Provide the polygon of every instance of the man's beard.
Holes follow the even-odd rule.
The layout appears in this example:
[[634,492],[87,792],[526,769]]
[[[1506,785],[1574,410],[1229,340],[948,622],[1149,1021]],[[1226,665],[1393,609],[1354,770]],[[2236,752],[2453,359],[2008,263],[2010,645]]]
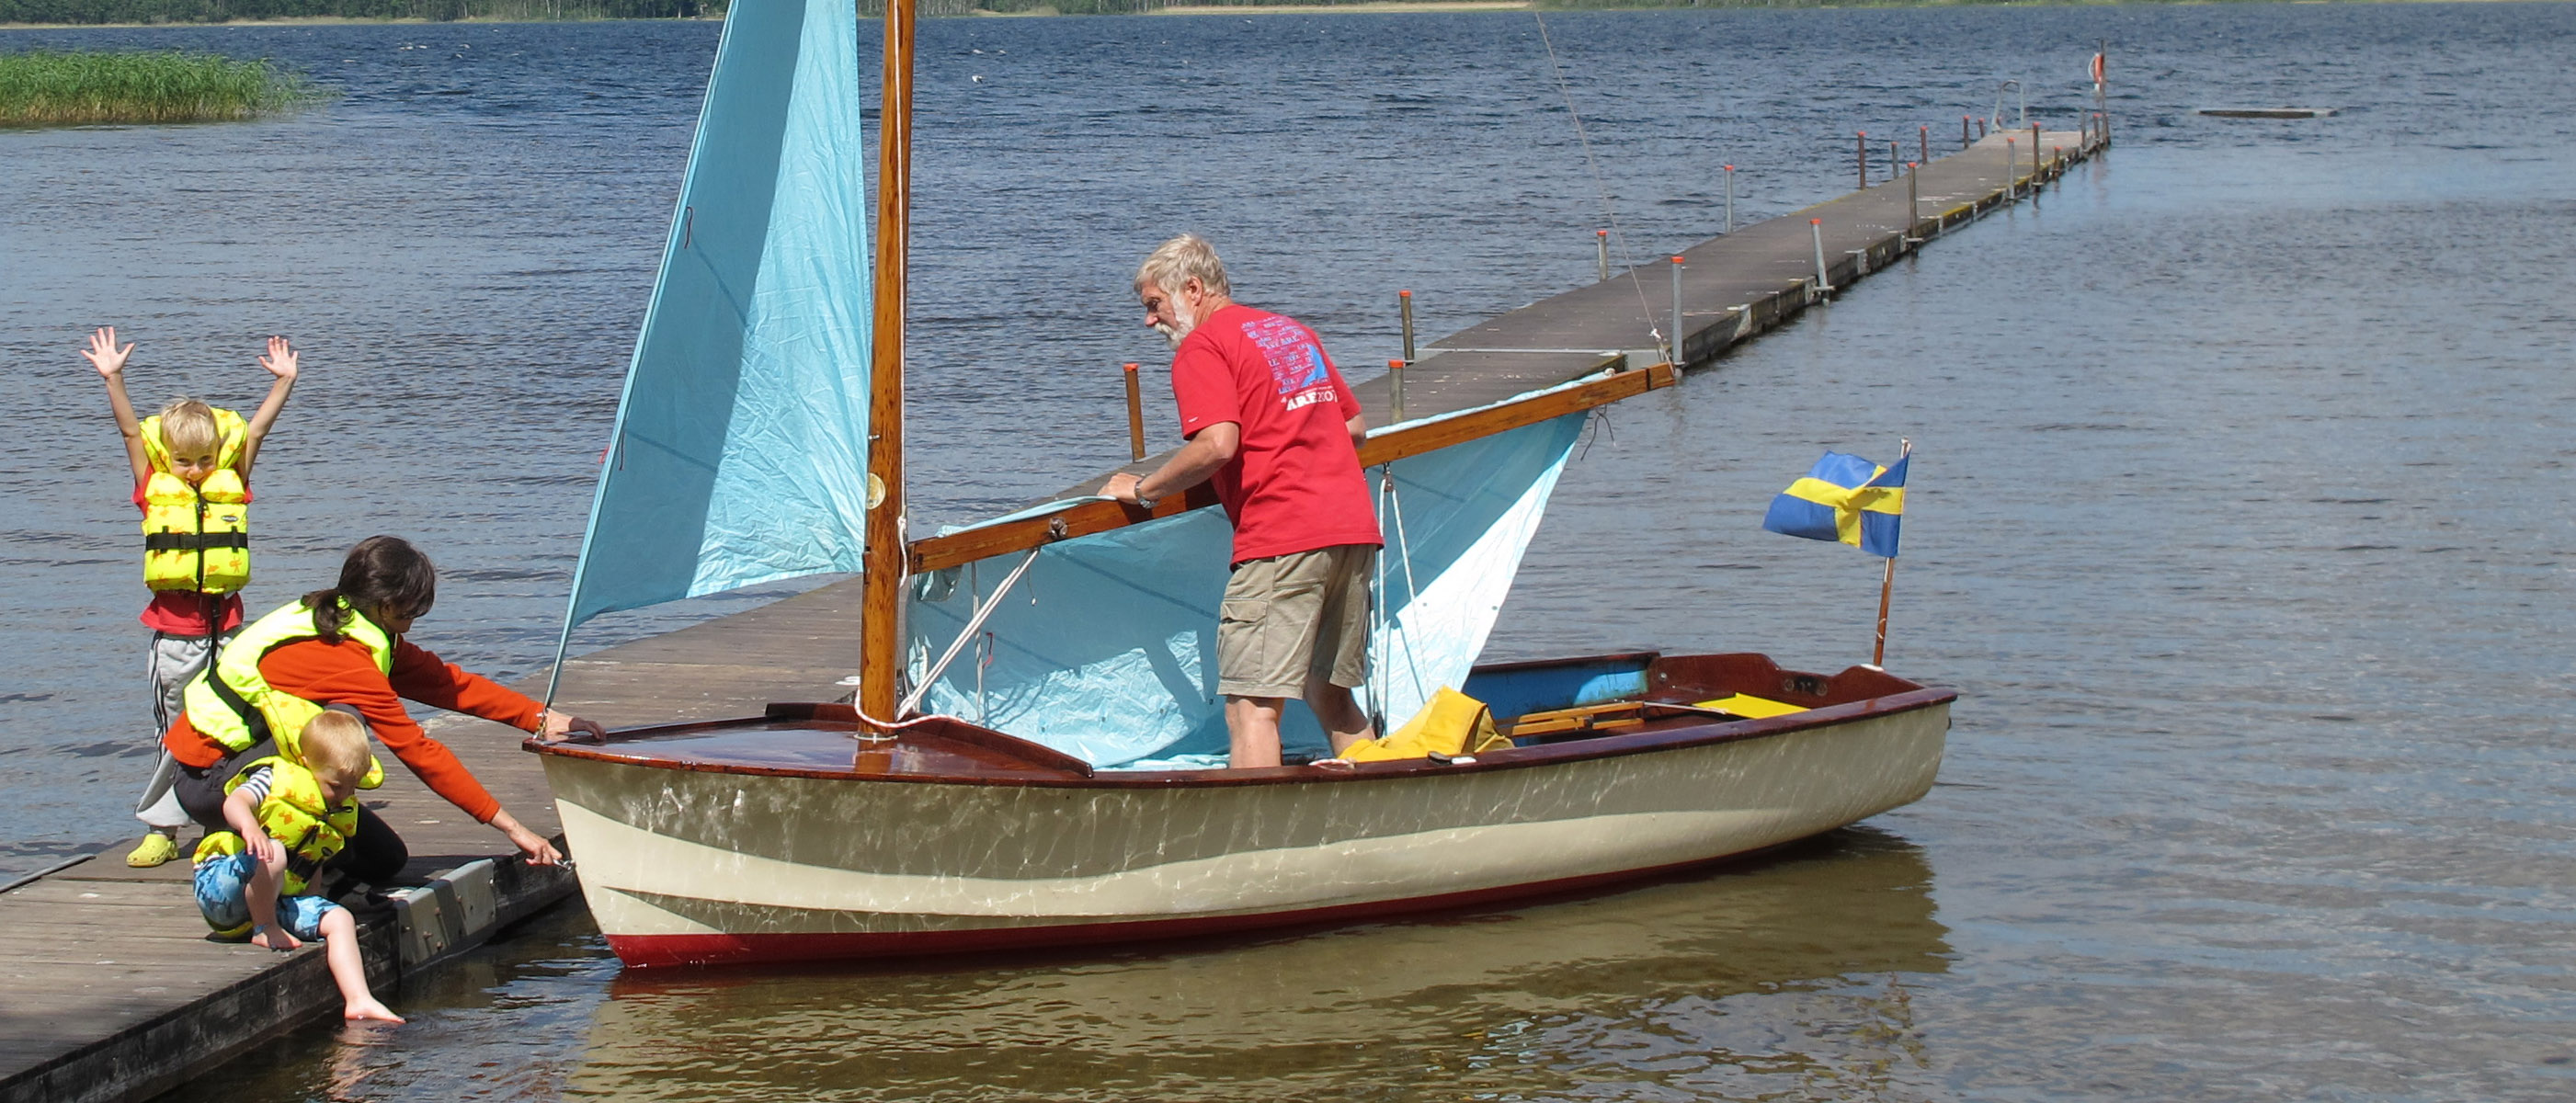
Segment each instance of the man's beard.
[[1198,320],[1187,313],[1178,304],[1174,304],[1169,311],[1170,322],[1153,327],[1166,339],[1170,346],[1175,349],[1196,327]]

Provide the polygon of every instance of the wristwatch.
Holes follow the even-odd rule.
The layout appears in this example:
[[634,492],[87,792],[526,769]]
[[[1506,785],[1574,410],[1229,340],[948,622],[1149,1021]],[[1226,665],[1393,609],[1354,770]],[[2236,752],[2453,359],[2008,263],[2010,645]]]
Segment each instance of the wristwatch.
[[1147,497],[1141,493],[1141,479],[1134,493],[1135,502],[1140,507],[1149,511],[1153,510],[1160,501],[1160,497]]

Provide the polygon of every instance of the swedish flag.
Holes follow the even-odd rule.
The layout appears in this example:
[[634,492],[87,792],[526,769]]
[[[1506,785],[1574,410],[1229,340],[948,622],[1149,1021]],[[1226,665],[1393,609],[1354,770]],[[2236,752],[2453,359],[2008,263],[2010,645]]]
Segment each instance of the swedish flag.
[[1773,501],[1762,524],[1766,530],[1814,540],[1835,540],[1858,547],[1870,554],[1891,558],[1897,555],[1909,452],[1891,467],[1878,467],[1858,456],[1828,451],[1807,476],[1796,481]]

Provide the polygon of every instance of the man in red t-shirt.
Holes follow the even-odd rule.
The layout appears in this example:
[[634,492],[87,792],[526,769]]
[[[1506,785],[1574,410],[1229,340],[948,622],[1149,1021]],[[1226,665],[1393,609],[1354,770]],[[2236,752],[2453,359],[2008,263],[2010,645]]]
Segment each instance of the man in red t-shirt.
[[1166,242],[1147,258],[1135,278],[1147,325],[1163,333],[1175,349],[1171,372],[1185,446],[1153,474],[1113,476],[1103,494],[1142,507],[1210,480],[1236,531],[1217,635],[1218,690],[1225,700],[1233,767],[1275,766],[1280,763],[1279,714],[1286,697],[1305,699],[1337,751],[1374,734],[1352,691],[1365,683],[1370,614],[1369,578],[1382,540],[1356,450],[1367,429],[1361,407],[1311,331],[1292,319],[1234,303],[1221,261],[1204,239],[1185,234]]

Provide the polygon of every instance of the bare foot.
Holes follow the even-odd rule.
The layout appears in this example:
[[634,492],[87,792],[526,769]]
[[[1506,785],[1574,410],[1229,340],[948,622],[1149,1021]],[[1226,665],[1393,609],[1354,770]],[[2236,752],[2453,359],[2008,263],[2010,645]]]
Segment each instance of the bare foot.
[[353,1021],[380,1021],[400,1024],[406,1022],[380,1002],[372,999],[349,1002],[344,1009],[344,1020]]

